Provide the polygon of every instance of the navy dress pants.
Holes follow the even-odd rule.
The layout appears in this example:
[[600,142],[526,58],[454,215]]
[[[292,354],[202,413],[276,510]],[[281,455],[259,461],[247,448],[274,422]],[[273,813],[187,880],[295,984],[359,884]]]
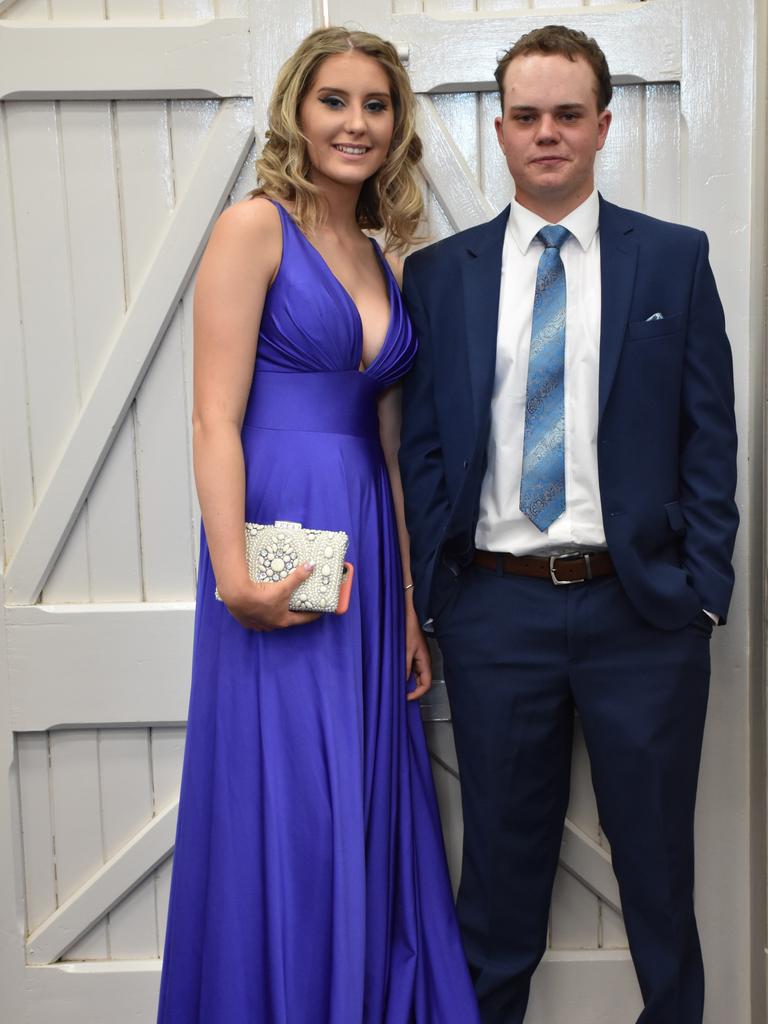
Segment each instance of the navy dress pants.
[[703,969],[693,903],[694,871],[693,826],[696,789],[708,693],[710,621],[703,611],[681,630],[663,631],[648,624],[636,613],[615,576],[557,588],[548,580],[510,576],[473,566],[461,573],[434,625],[443,656],[461,780],[464,821],[464,856],[457,911],[484,1024],[522,1024],[532,974],[545,950],[549,908],[568,799],[574,710],[579,712],[587,745],[600,819],[611,846],[630,946],[645,1006],[637,1024],[702,1024],[704,990]]

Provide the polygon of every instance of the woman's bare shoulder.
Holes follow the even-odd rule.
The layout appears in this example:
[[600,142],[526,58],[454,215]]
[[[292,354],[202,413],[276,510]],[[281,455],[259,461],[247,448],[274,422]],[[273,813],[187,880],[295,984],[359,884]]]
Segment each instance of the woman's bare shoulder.
[[227,262],[234,260],[245,266],[275,269],[280,261],[282,249],[282,229],[279,213],[274,203],[263,197],[256,197],[235,203],[222,212],[214,226],[208,248],[207,258],[222,259]]
[[232,240],[252,241],[256,239],[262,242],[281,239],[281,225],[279,213],[275,204],[264,196],[257,196],[233,204],[223,211],[216,222],[215,231]]

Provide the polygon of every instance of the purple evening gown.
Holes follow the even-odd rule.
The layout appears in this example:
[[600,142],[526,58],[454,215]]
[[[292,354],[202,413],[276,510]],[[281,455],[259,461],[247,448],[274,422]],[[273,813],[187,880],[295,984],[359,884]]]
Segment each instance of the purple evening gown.
[[314,528],[347,531],[355,574],[349,612],[294,628],[262,634],[243,629],[214,598],[215,585],[204,534],[201,543],[191,696],[158,1018],[159,1024],[476,1024],[478,1015],[454,914],[428,757],[417,702],[406,702],[402,575],[389,481],[378,436],[377,396],[409,369],[416,347],[396,282],[382,257],[392,314],[382,351],[361,373],[362,324],[352,299],[286,212],[279,206],[283,229],[282,264],[265,301],[255,369],[242,432],[246,471],[246,518],[251,521],[293,520]]

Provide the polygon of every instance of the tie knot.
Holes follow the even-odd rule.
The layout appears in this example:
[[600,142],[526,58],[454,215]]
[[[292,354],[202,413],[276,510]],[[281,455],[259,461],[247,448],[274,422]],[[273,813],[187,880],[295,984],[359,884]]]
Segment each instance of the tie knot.
[[544,245],[547,248],[555,248],[559,250],[564,243],[571,235],[570,231],[566,228],[560,225],[548,225],[540,230],[536,236]]

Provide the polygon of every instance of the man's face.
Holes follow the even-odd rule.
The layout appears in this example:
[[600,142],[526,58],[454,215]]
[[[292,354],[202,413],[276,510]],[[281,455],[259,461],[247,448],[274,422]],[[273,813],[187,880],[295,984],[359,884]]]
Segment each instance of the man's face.
[[565,56],[534,53],[516,58],[508,65],[504,77],[504,113],[495,122],[498,140],[515,183],[517,202],[548,219],[561,219],[587,198],[594,188],[594,165],[596,154],[604,145],[611,119],[610,111],[597,112],[596,74],[582,57],[572,61]]

